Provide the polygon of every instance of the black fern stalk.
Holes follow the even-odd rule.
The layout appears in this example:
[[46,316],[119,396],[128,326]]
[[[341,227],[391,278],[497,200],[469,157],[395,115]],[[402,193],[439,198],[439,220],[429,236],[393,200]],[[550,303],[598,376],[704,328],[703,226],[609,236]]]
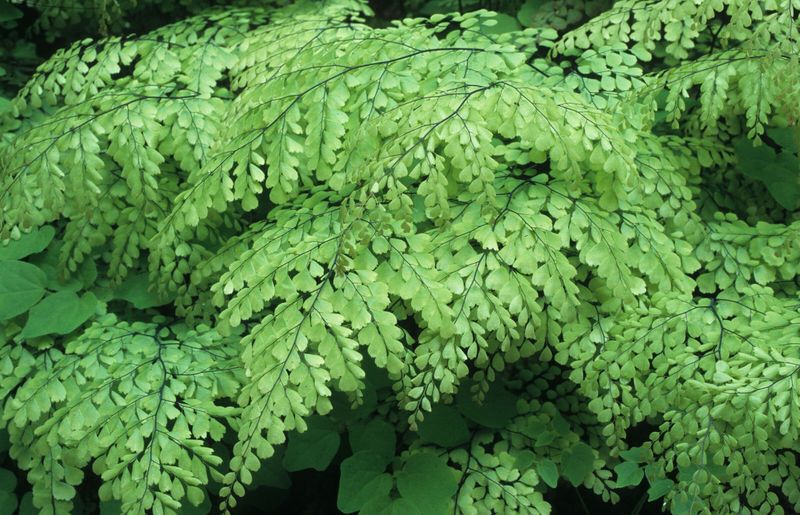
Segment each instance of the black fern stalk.
[[[204,9],[202,2],[181,2],[176,11],[196,14],[153,31],[78,40],[44,61],[16,95],[0,106],[0,391],[10,456],[31,487],[25,508],[53,515],[97,508],[131,514],[282,512],[462,514],[578,512],[594,503],[679,514],[788,513],[800,511],[800,398],[795,386],[800,379],[800,160],[800,75],[797,0],[643,1],[492,2],[505,13],[489,12],[478,2],[408,2],[376,19],[366,0],[244,2]],[[100,23],[111,34],[152,2],[107,2]],[[67,27],[72,14],[46,10]],[[293,492],[292,505],[281,504],[279,491]]]

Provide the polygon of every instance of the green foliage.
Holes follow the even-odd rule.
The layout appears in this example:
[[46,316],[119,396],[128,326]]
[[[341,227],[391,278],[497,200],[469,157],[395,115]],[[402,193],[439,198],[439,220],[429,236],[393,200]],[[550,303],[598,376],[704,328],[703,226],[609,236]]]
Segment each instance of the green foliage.
[[44,296],[47,277],[40,269],[31,264],[19,261],[2,261],[0,289],[0,298],[2,302],[0,312],[0,318],[4,320],[14,317],[25,312],[40,300]]
[[[431,2],[414,6],[429,17],[374,24],[362,0],[302,1],[212,8],[142,35],[79,40],[44,62],[0,117],[0,239],[0,357],[0,389],[11,454],[33,487],[31,503],[43,513],[71,513],[83,502],[79,486],[95,475],[101,501],[125,513],[185,513],[192,508],[245,512],[251,490],[289,488],[292,471],[335,470],[339,476],[337,508],[345,513],[550,513],[553,488],[579,488],[613,504],[632,487],[676,514],[779,513],[800,508],[798,360],[800,236],[797,125],[800,115],[798,0],[706,3],[638,0],[509,3],[501,16],[467,5]],[[130,5],[101,3],[125,13]],[[634,433],[647,435],[632,448]]]
[[4,245],[0,247],[0,259],[5,260],[19,260],[41,252],[45,250],[53,239],[55,235],[55,229],[51,226],[43,226],[43,227],[23,235],[19,239],[8,241]]
[[575,486],[582,484],[585,479],[593,470],[594,452],[589,446],[581,442],[576,444],[565,453],[562,462],[562,469],[563,476]]
[[18,507],[18,500],[14,492],[17,484],[17,480],[14,474],[10,471],[6,469],[0,469],[0,501],[5,510],[12,512]]
[[342,461],[337,508],[344,513],[350,513],[359,512],[371,503],[387,499],[392,486],[392,477],[384,472],[389,458],[372,451],[360,451]]
[[74,292],[67,290],[62,290],[45,297],[28,311],[27,321],[20,334],[20,338],[34,338],[49,334],[58,334],[62,335],[71,333],[89,319],[94,313],[97,300],[91,292],[80,297]]
[[767,132],[768,136],[781,146],[777,154],[773,148],[765,146],[754,147],[743,137],[738,140],[735,146],[742,173],[756,180],[762,182],[770,193],[782,207],[788,210],[794,210],[800,208],[800,182],[797,177],[800,172],[800,158],[798,154],[800,147],[796,129],[776,129]]
[[339,433],[326,419],[322,418],[315,424],[311,424],[306,432],[293,434],[289,437],[283,461],[284,468],[290,472],[308,469],[314,469],[320,471],[327,469],[339,448],[341,441]]
[[123,512],[173,512],[185,498],[190,504],[199,505],[206,495],[204,487],[210,478],[221,478],[217,468],[222,461],[206,441],[219,441],[227,430],[223,421],[235,414],[237,409],[221,405],[218,400],[234,396],[240,381],[231,350],[216,334],[200,326],[197,330],[138,322],[127,324],[110,315],[103,315],[88,329],[71,339],[62,351],[47,348],[43,356],[24,355],[18,359],[32,370],[25,376],[15,370],[15,381],[6,385],[6,392],[13,391],[6,403],[6,421],[12,442],[11,454],[33,479],[34,504],[46,511],[69,511],[76,487],[84,479],[82,468],[91,462],[93,471],[104,480],[99,493],[102,500],[120,499]]
[[12,13],[20,11],[13,4],[27,7],[36,11],[37,16],[31,30],[47,41],[51,42],[67,34],[90,35],[116,33],[126,33],[144,24],[183,17],[219,3],[207,0],[180,0],[173,2],[158,2],[151,0],[90,0],[86,1],[66,0],[59,2],[50,2],[43,0],[3,0],[7,7],[0,7],[0,20],[3,13]]
[[0,5],[0,55],[0,112],[4,111],[8,106],[10,98],[18,88],[24,84],[38,61],[33,43],[22,37],[23,28],[21,24],[23,12],[7,0],[1,0]]

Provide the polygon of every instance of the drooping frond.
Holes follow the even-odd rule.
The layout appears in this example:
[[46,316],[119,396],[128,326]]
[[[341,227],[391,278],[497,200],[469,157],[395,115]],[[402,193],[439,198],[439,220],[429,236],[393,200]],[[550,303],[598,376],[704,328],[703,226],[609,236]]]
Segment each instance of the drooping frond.
[[[25,302],[0,311],[0,383],[14,456],[29,473],[38,508],[65,513],[88,464],[103,479],[102,499],[120,499],[124,513],[177,510],[184,499],[196,505],[210,479],[220,484],[220,512],[236,512],[241,498],[280,465],[291,471],[327,467],[338,453],[340,434],[348,433],[352,455],[342,459],[339,508],[348,513],[414,512],[550,513],[543,493],[563,479],[616,503],[623,488],[647,482],[649,496],[677,513],[763,513],[800,508],[797,465],[798,273],[800,247],[797,121],[800,107],[797,2],[571,1],[538,18],[546,4],[522,3],[515,19],[462,5],[463,11],[378,24],[361,0],[335,0],[210,10],[143,35],[81,41],[46,60],[0,121],[10,134],[0,144],[0,237],[14,240],[0,260],[21,274],[0,271],[0,296],[21,295]],[[23,329],[56,290],[91,305],[67,327],[35,336]],[[212,447],[229,428],[231,460],[224,470]],[[298,453],[297,441],[321,452]],[[630,443],[641,431],[645,444]]]
[[20,379],[5,402],[5,421],[12,441],[11,454],[27,472],[34,491],[34,503],[45,513],[62,513],[68,510],[84,475],[81,469],[89,463],[103,481],[99,497],[104,500],[118,499],[124,513],[174,513],[184,503],[201,504],[209,478],[222,478],[218,468],[222,462],[208,442],[220,441],[226,430],[226,423],[238,410],[225,401],[235,397],[242,377],[231,345],[208,329],[189,330],[178,325],[170,327],[138,322],[127,324],[107,314],[83,333],[68,341],[63,352],[53,348],[11,357],[29,373]]

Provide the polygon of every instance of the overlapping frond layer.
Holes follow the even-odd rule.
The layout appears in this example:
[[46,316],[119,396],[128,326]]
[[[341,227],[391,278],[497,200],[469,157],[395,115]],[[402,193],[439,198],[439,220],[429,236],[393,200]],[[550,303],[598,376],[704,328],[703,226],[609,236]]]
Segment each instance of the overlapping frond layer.
[[[797,126],[800,92],[797,2],[618,2],[598,14],[599,2],[570,2],[558,24],[499,31],[494,13],[442,14],[375,27],[363,2],[339,0],[277,7],[213,10],[142,36],[81,42],[46,61],[1,121],[15,135],[0,147],[0,238],[55,223],[61,271],[75,277],[88,262],[100,270],[96,293],[105,310],[118,311],[111,289],[129,276],[148,277],[151,290],[174,300],[169,316],[217,325],[188,333],[179,322],[129,323],[108,314],[84,332],[54,342],[27,341],[9,314],[3,384],[15,455],[30,473],[38,504],[67,503],[88,462],[105,481],[101,495],[122,500],[124,511],[175,510],[185,496],[192,504],[204,499],[197,487],[212,476],[221,482],[221,511],[230,511],[258,477],[259,468],[295,436],[336,415],[337,394],[353,407],[377,401],[369,370],[385,370],[388,385],[372,420],[420,435],[395,446],[394,429],[385,430],[391,450],[353,447],[354,454],[342,463],[343,512],[409,511],[408,504],[474,513],[548,513],[541,491],[556,486],[559,476],[615,503],[618,489],[648,480],[652,499],[662,498],[675,513],[765,513],[800,507],[797,466],[798,278],[800,247]],[[238,434],[228,472],[219,472],[211,446],[229,426]],[[646,444],[629,449],[632,430],[655,427]],[[412,478],[439,477],[438,489],[416,491]],[[372,501],[358,492],[360,473],[371,473]],[[467,438],[438,433],[432,427],[453,423]],[[47,490],[45,480],[57,480],[60,491]]]
[[222,461],[208,442],[220,441],[237,409],[224,403],[235,396],[242,378],[234,347],[206,328],[191,330],[178,326],[170,327],[147,323],[125,323],[108,314],[98,319],[90,328],[68,341],[63,352],[51,348],[39,353],[15,352],[12,341],[4,343],[4,361],[18,368],[15,382],[6,381],[4,416],[12,443],[11,454],[26,471],[33,487],[34,503],[47,513],[70,512],[76,488],[84,479],[82,468],[91,463],[93,471],[104,480],[99,493],[101,500],[118,499],[123,513],[174,513],[183,501],[198,505],[206,498],[205,487],[211,477],[222,478],[218,469]]

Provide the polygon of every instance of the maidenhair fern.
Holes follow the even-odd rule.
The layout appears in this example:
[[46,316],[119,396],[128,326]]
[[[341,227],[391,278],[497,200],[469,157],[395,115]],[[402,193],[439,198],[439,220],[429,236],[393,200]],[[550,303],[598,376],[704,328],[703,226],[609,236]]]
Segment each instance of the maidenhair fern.
[[431,16],[378,24],[362,0],[302,1],[216,8],[142,35],[81,40],[45,61],[0,117],[0,238],[11,240],[0,249],[0,379],[11,454],[33,487],[33,505],[43,513],[72,513],[87,476],[100,478],[99,499],[127,513],[179,513],[212,500],[227,514],[257,485],[280,485],[276,474],[340,464],[338,509],[346,513],[550,513],[551,492],[564,484],[585,487],[610,504],[638,484],[672,513],[777,513],[800,509],[800,398],[794,388],[800,366],[800,214],[798,1],[559,1],[555,10],[530,1],[501,15],[442,2],[413,7]]
[[169,327],[153,323],[125,323],[110,315],[103,315],[78,337],[68,342],[63,351],[52,348],[43,351],[44,357],[24,356],[19,360],[37,362],[27,379],[13,385],[14,394],[8,398],[7,421],[12,444],[11,454],[30,475],[43,480],[33,482],[34,504],[59,512],[67,510],[83,475],[80,469],[91,462],[93,472],[101,476],[104,483],[100,490],[101,498],[118,498],[123,512],[141,512],[145,510],[162,513],[179,507],[184,498],[197,505],[205,496],[202,486],[219,473],[216,468],[222,461],[206,443],[207,439],[219,442],[226,430],[225,420],[237,412],[235,408],[219,405],[214,401],[233,398],[240,384],[239,368],[233,360],[233,348],[206,328],[190,331],[183,327]]

